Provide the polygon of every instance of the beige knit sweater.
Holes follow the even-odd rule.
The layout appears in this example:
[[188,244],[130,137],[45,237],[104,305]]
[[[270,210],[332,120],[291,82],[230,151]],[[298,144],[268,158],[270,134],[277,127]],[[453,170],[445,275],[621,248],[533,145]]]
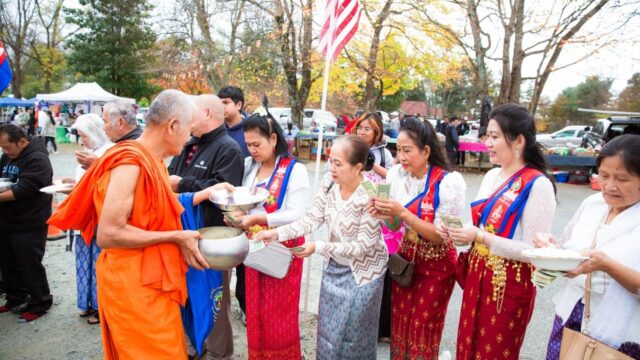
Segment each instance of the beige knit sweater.
[[347,260],[358,286],[365,285],[382,276],[386,270],[388,258],[388,253],[381,233],[380,222],[374,218],[365,210],[370,198],[363,187],[359,186],[351,197],[345,203],[342,209],[338,211],[336,205],[335,192],[339,191],[339,186],[334,186],[327,192],[328,187],[331,183],[331,179],[328,175],[324,180],[322,189],[316,197],[312,206],[303,217],[292,223],[277,228],[280,241],[284,241],[311,233],[319,228],[324,224],[330,225],[337,216],[341,219],[339,229],[334,229],[334,233],[340,237],[341,242],[316,241],[316,253],[324,257],[326,261],[333,256],[338,256]]

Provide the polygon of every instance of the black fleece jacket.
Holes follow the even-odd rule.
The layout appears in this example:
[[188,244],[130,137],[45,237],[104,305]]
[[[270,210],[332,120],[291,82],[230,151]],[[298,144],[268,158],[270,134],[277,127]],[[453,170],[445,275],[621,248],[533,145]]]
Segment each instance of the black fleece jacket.
[[47,227],[46,221],[51,215],[52,196],[39,191],[39,189],[52,184],[53,171],[49,157],[44,141],[40,138],[33,138],[16,159],[10,159],[5,155],[0,156],[0,169],[1,177],[10,178],[15,183],[11,188],[16,200],[0,203],[0,229],[10,231],[29,231],[40,230]]
[[[244,161],[240,147],[236,141],[228,135],[224,125],[198,138],[192,138],[185,146],[181,154],[173,158],[169,166],[168,170],[171,175],[177,175],[183,178],[179,184],[179,193],[190,192],[196,192],[219,183],[227,182],[235,186],[241,186],[244,170]],[[203,212],[203,218],[205,226],[224,226],[222,212],[207,200],[201,204]],[[191,150],[197,143],[198,147],[188,167],[185,163]]]

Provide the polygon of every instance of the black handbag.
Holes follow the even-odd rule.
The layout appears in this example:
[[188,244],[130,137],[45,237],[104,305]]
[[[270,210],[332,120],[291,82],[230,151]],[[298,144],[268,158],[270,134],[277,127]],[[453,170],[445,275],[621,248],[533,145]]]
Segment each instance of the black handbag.
[[393,254],[389,256],[388,266],[392,280],[396,282],[399,286],[404,287],[409,287],[411,284],[415,268],[415,258],[417,250],[417,243],[415,244],[412,260],[408,261],[398,254]]

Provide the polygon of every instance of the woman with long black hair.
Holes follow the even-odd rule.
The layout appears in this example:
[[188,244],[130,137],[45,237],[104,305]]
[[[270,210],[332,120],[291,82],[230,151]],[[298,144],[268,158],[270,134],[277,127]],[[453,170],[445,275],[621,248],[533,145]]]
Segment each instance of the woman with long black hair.
[[[266,98],[265,107],[261,107],[243,123],[244,138],[251,156],[245,159],[243,186],[265,187],[271,194],[263,206],[238,216],[236,226],[248,229],[262,228],[266,229],[279,227],[296,221],[304,214],[309,195],[309,183],[306,167],[289,154],[284,132],[266,108]],[[248,359],[272,359],[295,360],[301,358],[299,327],[299,306],[303,259],[293,259],[287,274],[283,279],[277,279],[248,267],[245,268],[247,332],[249,353]],[[301,246],[306,242],[303,235],[282,243],[289,248]]]
[[522,250],[532,247],[537,234],[549,232],[556,206],[554,186],[547,176],[544,157],[536,141],[536,131],[532,116],[524,107],[514,104],[505,104],[495,108],[489,115],[487,146],[491,163],[498,166],[484,176],[476,199],[471,205],[473,224],[460,229],[441,227],[438,231],[441,236],[450,238],[459,243],[474,244],[470,250],[460,255],[457,272],[460,285],[464,289],[457,341],[457,359],[495,358],[506,359],[517,359],[534,306],[536,290],[530,278],[533,268],[526,258],[521,255]]
[[413,276],[409,287],[403,287],[393,281],[391,295],[391,354],[393,359],[437,359],[449,300],[455,283],[455,271],[457,252],[451,241],[436,233],[436,225],[441,225],[443,215],[460,217],[465,205],[466,185],[460,173],[452,171],[443,147],[439,142],[434,128],[430,124],[409,118],[401,128],[397,140],[397,164],[388,171],[387,181],[391,184],[390,199],[375,198],[369,208],[370,213],[379,219],[391,231],[402,231],[403,235],[397,255],[415,264]]

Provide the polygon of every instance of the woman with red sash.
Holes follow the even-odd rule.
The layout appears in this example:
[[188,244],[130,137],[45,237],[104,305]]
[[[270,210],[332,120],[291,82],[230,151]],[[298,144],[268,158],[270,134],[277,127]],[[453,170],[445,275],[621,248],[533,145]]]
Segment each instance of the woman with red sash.
[[547,178],[544,158],[535,140],[535,126],[532,117],[524,107],[513,104],[505,104],[494,108],[489,117],[487,146],[491,163],[500,166],[489,171],[483,179],[476,200],[471,204],[473,224],[460,229],[443,227],[439,229],[440,236],[447,236],[460,243],[473,243],[471,250],[460,255],[457,271],[458,281],[464,290],[458,331],[456,359],[518,359],[528,323],[534,308],[536,290],[531,281],[532,266],[521,254],[522,250],[532,247],[536,234],[549,232],[556,206],[553,183]]
[[454,287],[457,252],[450,240],[446,240],[436,233],[436,224],[442,224],[442,215],[460,217],[465,205],[466,185],[460,173],[448,171],[450,164],[432,126],[415,120],[408,120],[401,129],[397,139],[397,164],[387,173],[387,180],[391,185],[390,200],[375,198],[370,210],[374,216],[384,220],[384,224],[392,231],[404,229],[404,234],[397,255],[416,264],[410,287],[402,287],[393,281],[391,301],[391,358],[396,359],[437,359],[448,303]]
[[[241,226],[253,233],[259,229],[272,228],[291,223],[304,215],[309,195],[309,184],[306,168],[289,155],[285,137],[281,128],[273,118],[264,108],[260,108],[257,113],[245,120],[243,127],[245,138],[251,157],[246,158],[243,185],[264,187],[269,191],[270,195],[263,207],[250,211],[249,214],[237,216]],[[299,305],[303,260],[295,257],[286,276],[283,280],[274,278],[247,267],[245,272],[246,286],[246,310],[249,359],[301,359],[299,328]],[[300,237],[282,243],[290,248],[304,244],[304,237]]]

